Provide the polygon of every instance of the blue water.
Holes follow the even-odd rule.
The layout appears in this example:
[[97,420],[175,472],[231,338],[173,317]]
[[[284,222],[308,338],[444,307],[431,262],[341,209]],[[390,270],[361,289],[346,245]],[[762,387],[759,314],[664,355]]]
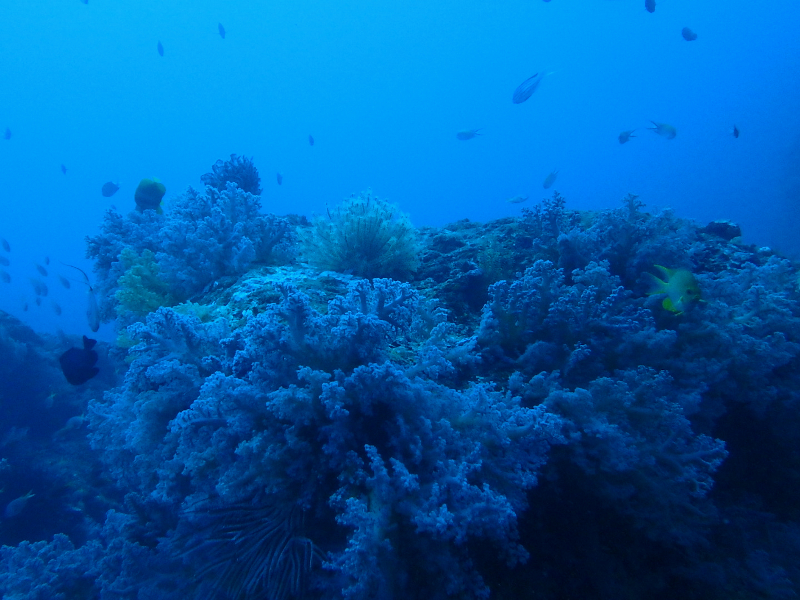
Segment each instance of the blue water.
[[[232,153],[253,157],[264,182],[263,205],[270,212],[311,214],[367,188],[402,207],[416,225],[440,225],[463,218],[483,221],[519,213],[521,207],[504,201],[519,194],[533,202],[548,194],[540,185],[552,168],[561,170],[554,186],[574,209],[614,207],[627,192],[636,192],[649,207],[673,207],[678,215],[700,220],[729,219],[741,223],[747,241],[798,255],[800,117],[794,99],[800,97],[799,6],[796,2],[702,2],[662,0],[650,15],[639,0],[410,1],[391,5],[369,1],[224,2],[199,0],[117,2],[106,0],[5,1],[1,3],[0,129],[10,128],[11,140],[0,140],[1,195],[0,232],[13,246],[12,285],[1,284],[0,307],[42,330],[82,331],[84,302],[79,283],[69,292],[51,284],[51,295],[65,310],[59,318],[48,303],[36,308],[29,279],[45,257],[91,270],[84,257],[84,236],[96,233],[104,210],[113,204],[123,213],[133,207],[133,191],[140,178],[156,176],[167,186],[167,199],[195,185],[213,162]],[[540,70],[548,73],[534,96],[520,106],[510,103],[512,91],[524,80]],[[670,142],[644,130],[652,120],[672,124],[679,134]],[[482,135],[466,142],[455,139],[456,131],[480,127]],[[101,197],[100,186],[109,180],[121,183],[114,198]],[[637,128],[637,137],[621,147],[616,138],[620,131]],[[687,43],[679,33],[689,25],[699,38]],[[737,140],[730,134],[734,123],[742,133]]]

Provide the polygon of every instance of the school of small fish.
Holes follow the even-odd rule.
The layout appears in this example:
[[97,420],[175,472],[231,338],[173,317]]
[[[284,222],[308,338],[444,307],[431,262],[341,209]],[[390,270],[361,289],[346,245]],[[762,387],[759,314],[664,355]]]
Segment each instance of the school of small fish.
[[[539,71],[526,79],[515,88],[512,95],[512,104],[521,104],[527,101],[536,92],[545,76],[552,74]],[[677,137],[677,129],[670,124],[651,121],[654,126],[646,128],[669,141]],[[456,138],[461,141],[469,141],[481,134],[479,129],[464,129],[456,133]],[[618,135],[618,141],[622,146],[638,136],[633,135],[636,129],[622,130]],[[698,39],[698,34],[688,27],[684,27],[680,32],[683,39],[690,42]],[[545,178],[542,185],[544,189],[549,189],[554,183],[559,172],[554,169]],[[644,0],[644,7],[647,12],[654,13],[656,9],[656,0]],[[529,197],[516,196],[507,200],[510,203],[522,203]],[[731,132],[734,138],[739,138],[739,129],[734,125]],[[552,0],[544,0],[545,3]]]

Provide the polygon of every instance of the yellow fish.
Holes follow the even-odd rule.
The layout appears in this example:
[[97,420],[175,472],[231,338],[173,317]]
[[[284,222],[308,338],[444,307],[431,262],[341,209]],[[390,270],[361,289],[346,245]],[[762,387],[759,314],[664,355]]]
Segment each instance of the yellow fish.
[[662,303],[663,308],[679,315],[689,308],[693,303],[700,300],[700,290],[696,279],[692,273],[685,269],[669,269],[660,265],[655,265],[663,274],[664,280],[648,273],[652,280],[653,287],[647,295],[667,294]]

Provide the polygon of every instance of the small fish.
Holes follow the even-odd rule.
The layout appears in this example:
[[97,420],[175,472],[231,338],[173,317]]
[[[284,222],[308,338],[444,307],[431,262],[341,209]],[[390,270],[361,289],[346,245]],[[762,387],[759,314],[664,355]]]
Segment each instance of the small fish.
[[54,313],[58,316],[62,315],[62,309],[59,304],[54,301],[51,301],[51,303]]
[[31,489],[28,493],[13,500],[6,506],[4,513],[6,519],[12,518],[18,516],[24,509],[30,498],[34,496],[34,495]]
[[66,175],[67,171],[67,169],[65,165],[63,164],[62,163],[60,167],[63,174]]
[[655,11],[656,5],[655,0],[645,0],[645,8],[649,13],[653,13]]
[[464,130],[457,132],[456,136],[458,140],[465,141],[472,139],[483,134],[479,134],[480,128],[476,129],[472,129]]
[[36,297],[35,302],[35,304],[39,307],[41,307],[42,303],[42,301],[41,297]]
[[83,4],[88,5],[88,0],[81,0],[81,1]]
[[60,282],[64,288],[69,289],[71,288],[71,284],[69,280],[63,276],[59,275],[58,277]]
[[45,256],[44,258],[44,262],[46,266],[49,266],[50,262],[50,260],[49,256]]
[[4,256],[0,256],[0,266],[10,266],[10,260]]
[[519,104],[527,100],[536,90],[545,74],[543,72],[539,72],[528,78],[516,88],[512,96],[512,102],[515,104]]
[[7,284],[11,282],[11,278],[9,274],[5,271],[1,269],[0,270],[0,281]]
[[22,306],[22,308],[21,306],[23,312],[27,312],[29,308],[27,301],[23,301]]
[[555,169],[545,178],[542,185],[544,189],[548,189],[552,186],[556,179],[559,171]]
[[667,296],[662,303],[663,308],[680,316],[693,303],[700,300],[700,290],[696,279],[692,273],[685,269],[669,269],[660,265],[655,265],[664,275],[664,280],[660,279],[654,275],[648,273],[651,279],[652,286],[647,295],[663,294]]
[[630,138],[634,138],[638,136],[636,136],[632,135],[635,130],[626,130],[628,131],[624,131],[619,134],[618,139],[620,144],[624,144],[630,140]]
[[4,139],[6,140],[10,140],[12,136],[12,133],[9,127],[8,126],[5,130],[4,135]]
[[668,124],[664,123],[658,123],[654,121],[650,121],[653,123],[654,127],[646,128],[661,136],[667,138],[665,139],[671,140],[675,138],[677,133],[676,128]]
[[98,353],[93,349],[96,344],[96,340],[83,336],[83,348],[72,347],[66,351],[59,357],[59,361],[63,374],[69,383],[76,386],[85,383],[94,377],[99,373],[99,369],[95,366],[98,359]]
[[522,203],[528,200],[528,196],[522,197],[524,196],[517,196],[510,198],[506,201],[513,204],[517,204]]
[[45,283],[38,279],[31,278],[30,281],[36,295],[37,296],[48,296],[49,292],[47,285]]
[[310,146],[314,146],[315,141],[312,135],[309,134],[308,139],[309,144]]
[[101,193],[104,197],[108,198],[112,196],[119,190],[119,186],[113,182],[109,181],[104,184],[101,189]]
[[0,244],[4,250],[5,251],[10,253],[11,249],[9,242],[4,238],[0,238]]
[[226,36],[226,32],[224,26],[220,23],[218,23],[218,28],[219,34],[223,40]]
[[35,262],[35,266],[40,275],[44,276],[42,277],[46,277],[48,276],[48,272],[45,267]]
[[732,130],[732,134],[734,138],[738,138],[739,136],[739,130],[736,125],[734,125]]
[[283,177],[281,173],[279,171],[276,175],[277,183],[278,185],[282,185]]
[[684,27],[681,32],[682,37],[687,41],[693,41],[697,39],[697,34],[692,31],[689,27]]
[[164,49],[162,43],[159,41],[158,40],[157,46],[157,50],[159,55],[162,57],[164,56]]

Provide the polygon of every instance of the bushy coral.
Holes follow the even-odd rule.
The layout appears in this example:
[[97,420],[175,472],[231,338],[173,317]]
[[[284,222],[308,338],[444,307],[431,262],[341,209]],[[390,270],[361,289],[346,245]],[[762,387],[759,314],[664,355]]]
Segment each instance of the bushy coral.
[[366,278],[383,277],[405,280],[414,272],[418,264],[419,249],[415,231],[407,216],[395,206],[367,192],[345,200],[338,206],[324,214],[316,216],[310,229],[302,232],[304,258],[312,265],[320,269],[347,272]]
[[255,195],[261,194],[259,173],[252,160],[246,157],[240,157],[232,153],[230,160],[225,161],[218,159],[212,167],[212,171],[201,176],[201,180],[205,185],[213,187],[220,191],[226,190],[229,182],[234,183],[245,192]]
[[[247,327],[226,338],[220,323],[205,325],[164,308],[149,316],[146,323],[129,326],[129,334],[141,343],[130,350],[135,357],[123,388],[92,404],[93,445],[102,453],[116,479],[178,511],[180,506],[216,499],[229,506],[266,493],[269,504],[306,509],[320,533],[314,543],[331,551],[329,567],[352,598],[389,598],[413,584],[479,598],[486,589],[472,568],[466,543],[473,538],[489,541],[513,563],[526,557],[516,540],[516,514],[526,506],[525,490],[533,485],[550,443],[560,442],[560,420],[543,408],[521,408],[519,400],[477,385],[462,393],[429,381],[409,378],[400,367],[386,361],[387,341],[420,334],[426,326],[415,326],[420,299],[408,285],[382,280],[354,282],[348,295],[331,300],[327,314],[318,314],[296,290],[283,289],[283,302],[251,320]],[[388,560],[404,573],[400,580],[391,579],[381,565],[368,571],[352,552],[361,533],[347,534],[356,508],[374,522],[371,535]],[[414,558],[428,548],[437,550],[422,579]],[[337,521],[345,530],[334,533]]]
[[[203,193],[190,189],[173,202],[169,210],[161,215],[152,210],[134,211],[124,216],[113,210],[107,211],[100,235],[87,238],[87,255],[95,260],[96,286],[101,298],[101,310],[105,320],[113,317],[121,297],[131,307],[122,309],[137,312],[156,305],[160,296],[168,303],[182,302],[193,297],[221,278],[243,274],[252,263],[288,259],[294,233],[288,221],[270,214],[262,214],[259,197],[246,192],[232,182],[221,191],[208,186]],[[140,265],[132,272],[133,256],[139,256]]]

